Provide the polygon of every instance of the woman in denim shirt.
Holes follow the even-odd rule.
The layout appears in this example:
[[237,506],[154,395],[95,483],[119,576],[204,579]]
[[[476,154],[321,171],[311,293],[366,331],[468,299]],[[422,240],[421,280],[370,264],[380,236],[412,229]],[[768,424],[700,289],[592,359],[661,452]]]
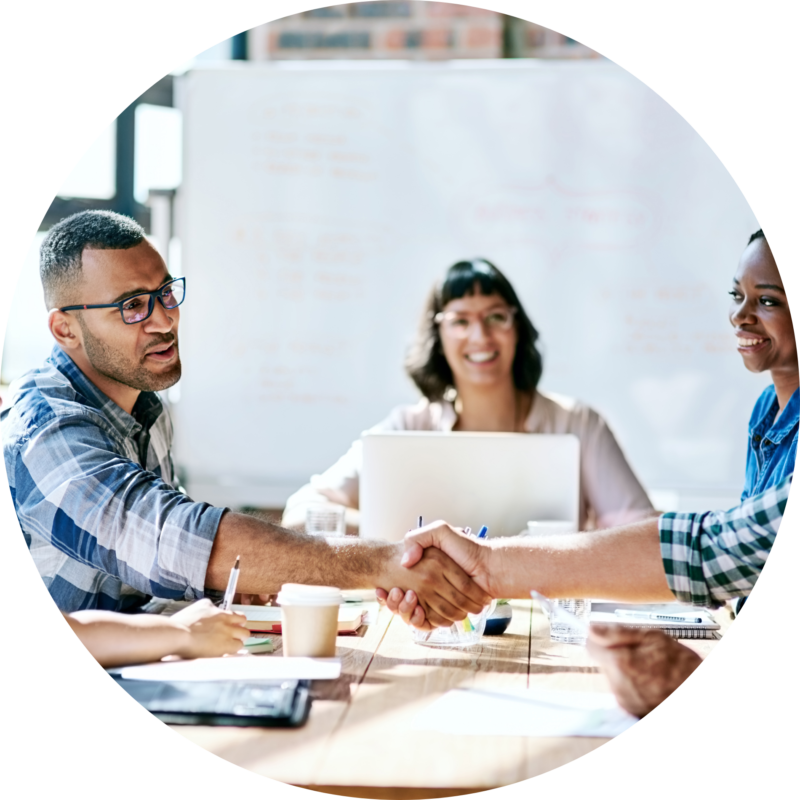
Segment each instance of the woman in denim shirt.
[[794,471],[798,440],[798,424],[800,413],[800,396],[797,352],[789,306],[777,266],[761,229],[752,235],[742,256],[733,283],[730,320],[735,329],[739,351],[748,370],[755,372],[770,371],[773,383],[760,396],[754,407],[749,424],[749,441],[746,465],[746,477],[742,500],[759,493],[776,484]]

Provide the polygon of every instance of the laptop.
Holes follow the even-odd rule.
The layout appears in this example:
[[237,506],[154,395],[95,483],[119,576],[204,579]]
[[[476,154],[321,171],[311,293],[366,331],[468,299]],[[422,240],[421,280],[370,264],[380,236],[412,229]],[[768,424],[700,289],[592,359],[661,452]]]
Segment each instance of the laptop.
[[458,527],[468,526],[476,533],[483,524],[489,527],[489,537],[517,535],[525,530],[529,520],[563,520],[577,522],[579,503],[579,441],[575,435],[410,431],[366,432],[362,435],[363,461],[360,483],[360,537],[400,541],[408,530],[416,527],[420,514],[425,524],[440,518]]

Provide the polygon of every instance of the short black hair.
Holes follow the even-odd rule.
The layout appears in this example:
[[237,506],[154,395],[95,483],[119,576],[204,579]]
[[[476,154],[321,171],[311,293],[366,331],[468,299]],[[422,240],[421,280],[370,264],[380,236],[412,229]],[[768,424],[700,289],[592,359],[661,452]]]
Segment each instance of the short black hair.
[[42,242],[40,250],[40,275],[48,308],[55,304],[77,278],[82,266],[81,258],[84,248],[101,249],[129,249],[141,243],[145,237],[145,232],[141,225],[131,218],[110,211],[100,210],[89,210],[74,214],[61,220],[50,229]]
[[539,335],[523,308],[510,282],[496,266],[483,257],[458,262],[449,268],[442,281],[434,286],[429,294],[421,320],[417,337],[408,354],[405,365],[406,372],[425,397],[432,402],[442,400],[453,386],[453,375],[445,357],[435,316],[452,300],[478,292],[484,296],[497,294],[511,307],[516,309],[515,320],[518,339],[512,369],[514,384],[519,390],[532,392],[537,386],[542,374],[542,358],[536,346]]
[[762,229],[758,229],[756,232],[751,235],[748,241],[748,246],[756,240],[759,239],[765,239],[766,240]]

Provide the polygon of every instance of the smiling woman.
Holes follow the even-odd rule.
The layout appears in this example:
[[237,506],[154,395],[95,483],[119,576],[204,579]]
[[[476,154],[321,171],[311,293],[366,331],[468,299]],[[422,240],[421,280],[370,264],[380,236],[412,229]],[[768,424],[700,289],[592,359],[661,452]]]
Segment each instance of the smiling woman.
[[742,501],[776,484],[793,472],[796,458],[800,417],[800,384],[796,343],[791,315],[786,295],[776,263],[762,229],[752,235],[740,260],[731,291],[730,321],[734,328],[740,354],[747,369],[753,372],[770,371],[773,382],[760,396],[753,410],[750,421],[745,483]]
[[[415,405],[398,407],[373,430],[424,430],[575,434],[580,442],[580,484],[579,527],[608,527],[639,519],[653,513],[652,505],[603,418],[592,409],[571,398],[539,391],[537,386],[542,373],[542,359],[536,345],[539,336],[509,281],[492,263],[482,258],[455,263],[430,293],[421,320],[419,332],[406,363],[406,371],[424,397]],[[282,523],[290,527],[303,527],[308,504],[325,500],[358,509],[362,443],[358,440],[339,461],[288,499]]]

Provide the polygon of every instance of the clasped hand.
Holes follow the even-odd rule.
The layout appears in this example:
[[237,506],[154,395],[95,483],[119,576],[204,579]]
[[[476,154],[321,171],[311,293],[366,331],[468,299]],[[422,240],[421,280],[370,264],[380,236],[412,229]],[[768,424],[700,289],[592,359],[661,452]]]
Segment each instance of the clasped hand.
[[398,582],[410,588],[406,590],[396,587],[388,591],[382,588],[377,589],[378,600],[407,623],[422,630],[449,626],[452,622],[464,619],[468,613],[479,613],[493,598],[485,564],[486,546],[443,521],[437,521],[407,534],[404,541],[404,551],[400,563],[406,572]]

